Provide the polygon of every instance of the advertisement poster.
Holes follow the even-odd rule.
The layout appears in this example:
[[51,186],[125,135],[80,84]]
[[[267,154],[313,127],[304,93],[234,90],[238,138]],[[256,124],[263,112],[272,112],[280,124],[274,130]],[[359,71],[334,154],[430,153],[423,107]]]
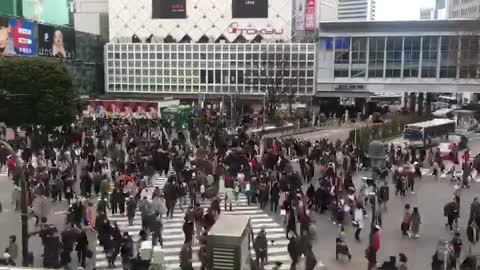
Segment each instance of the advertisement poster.
[[91,100],[85,111],[83,113],[83,117],[102,118],[123,118],[146,119],[153,119],[158,118],[158,103],[149,101],[135,101],[113,100]]
[[40,56],[55,57],[69,59],[75,59],[75,33],[73,29],[38,24],[38,55]]
[[307,0],[306,4],[305,15],[305,30],[308,31],[313,31],[315,28],[315,24],[316,4],[316,0]]
[[268,18],[268,0],[232,0],[232,18]]
[[12,55],[32,56],[35,54],[34,37],[33,31],[34,27],[34,23],[25,21],[21,19],[12,18],[4,17],[0,17],[0,54],[3,55],[14,56]]
[[184,19],[187,17],[186,8],[186,0],[152,0],[152,19]]
[[27,19],[57,25],[69,25],[70,21],[70,14],[68,0],[23,0],[23,16]]
[[298,31],[305,31],[305,16],[306,0],[296,0],[296,3],[294,11],[295,11],[295,15],[294,19],[295,23],[295,30]]
[[7,15],[17,16],[17,0],[0,0],[0,14]]

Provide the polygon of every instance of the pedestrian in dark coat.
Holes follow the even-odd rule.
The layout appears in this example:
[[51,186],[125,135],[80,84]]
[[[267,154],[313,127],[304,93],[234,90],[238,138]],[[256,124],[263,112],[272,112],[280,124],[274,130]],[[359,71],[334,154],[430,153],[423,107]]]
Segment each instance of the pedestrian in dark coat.
[[128,221],[130,226],[133,225],[133,222],[135,215],[137,207],[137,203],[133,197],[131,196],[128,200],[126,204],[127,206],[127,213]]
[[182,228],[185,236],[185,243],[189,242],[193,242],[194,226],[193,219],[186,219]]
[[256,263],[259,267],[261,262],[262,267],[268,263],[268,241],[267,239],[265,230],[262,228],[255,239],[254,244],[254,248],[256,256]]
[[167,210],[167,217],[173,218],[173,213],[177,199],[177,191],[176,187],[173,182],[174,182],[175,177],[174,176],[170,176],[167,181],[163,189],[165,195],[165,199]]
[[287,245],[287,249],[291,258],[291,265],[290,269],[293,270],[295,270],[300,257],[302,254],[301,250],[300,245],[296,236],[294,235],[296,234],[291,234],[288,246]]
[[191,242],[186,242],[182,247],[182,248],[179,255],[180,262],[180,266],[181,270],[193,270],[192,261],[192,251]]
[[131,260],[134,255],[134,244],[132,239],[128,234],[128,232],[125,232],[123,236],[122,244],[120,250],[121,255],[122,259],[122,265],[124,269],[130,269],[131,265]]

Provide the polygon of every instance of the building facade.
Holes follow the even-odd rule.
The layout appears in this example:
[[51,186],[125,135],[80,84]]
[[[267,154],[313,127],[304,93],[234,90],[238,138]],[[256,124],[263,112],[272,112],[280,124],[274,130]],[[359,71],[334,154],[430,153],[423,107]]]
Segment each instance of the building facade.
[[[287,42],[291,40],[292,32],[292,21],[293,7],[292,0],[257,0],[253,1],[237,0],[194,0],[190,1],[180,0],[169,1],[161,0],[109,0],[109,8],[110,42],[128,43],[132,41],[132,36],[136,34],[142,42],[146,42],[148,38],[151,43],[168,42],[213,42],[221,39],[227,42],[234,42],[240,35],[242,40],[252,41],[259,35],[265,40],[272,42],[282,41]],[[306,12],[305,4],[302,12]],[[315,19],[312,26],[315,27]]]
[[108,0],[73,0],[72,4],[74,15],[74,20],[75,30],[102,36],[102,38],[107,39],[109,38],[109,33],[108,29],[109,25],[108,16]]
[[164,95],[190,98],[200,94],[222,96],[236,94],[260,99],[269,90],[274,88],[281,92],[287,92],[302,96],[311,96],[315,94],[316,50],[316,42],[308,43],[304,40],[315,40],[315,33],[322,7],[336,9],[336,0],[325,0],[323,4],[314,0],[193,0],[189,1],[181,0],[109,0],[110,42],[106,47],[105,85],[107,95]]
[[106,94],[144,94],[194,96],[199,94],[220,95],[237,94],[255,96],[263,96],[269,87],[274,87],[280,91],[293,91],[298,95],[314,95],[316,56],[316,47],[314,43],[307,44],[303,43],[241,43],[206,44],[192,43],[124,44],[109,43],[106,47]]
[[448,18],[451,19],[465,18],[480,19],[480,0],[443,0],[446,1],[446,5],[448,12]]
[[362,21],[371,20],[375,20],[375,10],[376,6],[375,4],[375,0],[338,0],[338,20],[355,20]]
[[432,21],[374,22],[325,22],[320,25],[320,39],[317,60],[317,95],[326,95],[367,92],[371,93],[384,92],[444,92],[448,93],[461,92],[477,92],[480,81],[480,21],[474,20],[444,21],[434,20]]

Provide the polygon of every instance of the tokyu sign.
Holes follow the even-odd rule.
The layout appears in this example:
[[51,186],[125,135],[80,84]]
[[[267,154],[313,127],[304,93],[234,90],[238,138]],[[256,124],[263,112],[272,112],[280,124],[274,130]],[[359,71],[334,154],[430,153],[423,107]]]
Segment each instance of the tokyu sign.
[[285,32],[284,31],[283,29],[277,29],[269,27],[264,28],[244,27],[240,27],[238,23],[237,22],[233,22],[228,26],[227,31],[229,33],[234,34],[255,35],[281,35]]

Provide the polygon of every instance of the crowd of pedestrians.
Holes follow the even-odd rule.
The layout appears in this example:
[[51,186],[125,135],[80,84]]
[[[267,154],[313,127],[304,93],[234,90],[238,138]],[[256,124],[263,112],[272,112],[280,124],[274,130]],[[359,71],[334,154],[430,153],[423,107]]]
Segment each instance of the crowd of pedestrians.
[[[438,150],[421,151],[393,145],[385,147],[386,165],[374,170],[379,181],[364,177],[361,182],[354,181],[358,172],[369,167],[367,153],[351,142],[321,140],[316,142],[275,139],[269,143],[262,142],[261,138],[241,130],[235,135],[225,136],[217,129],[210,129],[203,140],[198,136],[187,138],[183,132],[176,133],[153,120],[147,123],[131,120],[96,121],[93,126],[67,129],[48,138],[32,131],[35,139],[28,144],[18,143],[14,146],[25,163],[23,170],[16,169],[13,155],[5,161],[15,185],[11,196],[16,210],[20,207],[19,175],[24,172],[28,188],[28,203],[44,247],[42,258],[44,268],[72,267],[72,253],[76,253],[79,266],[90,269],[95,268],[95,254],[98,239],[110,267],[114,267],[119,256],[123,269],[137,269],[142,260],[138,252],[143,242],[151,240],[153,245],[163,246],[163,223],[172,218],[176,206],[184,211],[183,233],[185,241],[179,253],[181,270],[193,270],[193,246],[198,245],[198,257],[204,270],[210,262],[206,238],[222,211],[231,211],[241,192],[246,195],[248,205],[255,204],[260,208],[283,217],[292,269],[304,258],[305,270],[313,270],[318,262],[313,250],[315,235],[312,228],[314,224],[312,213],[328,214],[330,220],[338,226],[336,241],[337,257],[343,254],[352,259],[344,227],[354,226],[354,240],[365,238],[366,218],[370,213],[374,218],[372,243],[366,253],[370,270],[377,266],[377,253],[380,248],[382,213],[391,199],[387,177],[391,172],[396,196],[407,196],[408,192],[415,193],[415,182],[422,177],[422,168],[428,167],[433,176],[448,173]],[[463,246],[455,228],[458,224],[460,193],[456,192],[444,208],[447,226],[454,234],[452,241],[452,258],[459,258]],[[421,237],[421,208],[406,204],[400,226],[402,235],[416,239]],[[262,228],[257,235],[252,235],[252,247],[256,256],[251,261],[252,269],[262,269],[269,263],[268,256],[269,239]],[[48,221],[51,205],[64,200],[69,204],[65,228],[60,232]],[[476,198],[472,203],[467,232],[472,241],[478,241],[478,224],[480,217],[480,204]],[[129,225],[133,225],[138,210],[141,216],[141,229],[137,238],[125,231],[110,217],[127,215]],[[457,190],[468,186],[475,163],[470,163],[468,152],[456,160],[463,172]],[[15,236],[11,236],[4,263],[14,264],[18,253]],[[155,174],[168,179],[163,189],[150,187]],[[396,257],[392,257],[378,269],[397,269]],[[399,255],[399,269],[406,270],[408,258],[403,253]],[[220,182],[225,182],[224,201],[219,196]],[[375,212],[369,213],[369,205],[377,204]],[[210,207],[203,209],[201,202],[210,202]],[[378,191],[373,198],[370,193],[372,189]],[[295,170],[297,160],[299,169]]]

